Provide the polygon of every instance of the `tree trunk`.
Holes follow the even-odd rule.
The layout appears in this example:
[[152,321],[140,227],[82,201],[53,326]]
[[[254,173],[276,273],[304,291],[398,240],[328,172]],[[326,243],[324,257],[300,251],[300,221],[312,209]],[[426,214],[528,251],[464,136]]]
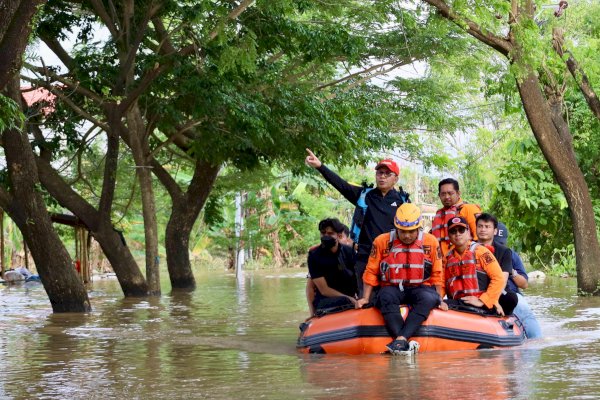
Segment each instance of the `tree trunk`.
[[[273,262],[276,267],[280,267],[283,263],[283,257],[280,239],[279,234],[280,228],[276,228],[275,230],[268,235],[271,240],[273,246],[272,248]],[[276,216],[273,206],[273,201],[269,190],[266,194],[266,217]]]
[[[563,117],[553,110],[541,90],[541,84],[535,73],[532,70],[522,82],[517,81],[517,85],[528,120],[538,144],[568,202],[573,226],[577,268],[578,288],[580,294],[600,295],[600,269],[596,264],[600,258],[600,246],[598,242],[593,208],[588,187],[581,170],[578,165],[568,126]],[[510,30],[507,38],[501,37],[480,28],[478,24],[455,13],[444,0],[424,0],[438,10],[443,17],[454,22],[475,38],[509,58],[512,63],[531,70],[532,66],[522,62],[521,54],[523,47],[513,29],[513,25],[531,23],[534,17],[535,3],[531,0],[520,2],[512,2],[511,18],[509,22]],[[586,86],[589,82],[585,80],[577,83],[584,84],[580,88],[593,111],[595,106],[590,103],[592,91],[586,91],[592,86]],[[562,52],[562,39],[555,35],[555,48]],[[576,64],[572,64],[568,67],[577,72]]]
[[182,195],[178,189],[171,186],[174,182],[170,176],[165,176],[165,171],[153,162],[153,170],[168,191],[171,196],[172,204],[171,214],[165,231],[165,244],[168,270],[171,283],[173,289],[193,290],[196,285],[191,266],[189,254],[189,240],[192,229],[213,187],[220,168],[197,160],[195,167],[194,175],[186,193]]
[[[49,298],[54,312],[86,312],[91,310],[90,304],[87,293],[73,266],[71,258],[53,227],[43,199],[36,187],[39,183],[34,155],[26,133],[12,129],[2,132],[2,139],[8,170],[10,192],[3,191],[2,196],[2,206],[19,227],[31,252],[43,285]],[[14,80],[10,82],[9,94],[12,99],[20,104],[19,75],[15,75]]]
[[101,247],[105,255],[110,262],[125,296],[146,296],[148,292],[147,283],[129,249],[119,233],[113,227],[110,218],[110,213],[104,214],[97,210],[84,199],[67,184],[63,180],[47,161],[37,157],[37,167],[41,183],[56,200],[75,215],[85,224]]
[[189,241],[194,222],[197,216],[191,216],[186,208],[173,203],[169,220],[166,227],[165,236],[165,246],[167,262],[167,266],[172,289],[178,289],[191,290],[195,289],[196,285],[195,279],[192,270],[189,255]]
[[43,0],[3,0],[0,4],[0,90],[4,88],[16,71],[19,71],[22,62],[21,58],[28,41],[32,26],[31,21],[36,12],[39,5],[46,2]]
[[160,283],[160,271],[159,273],[160,260],[158,250],[158,231],[155,200],[152,179],[151,166],[150,166],[145,153],[145,149],[149,149],[147,141],[145,126],[138,106],[137,101],[127,113],[127,124],[129,133],[128,138],[133,157],[136,164],[137,176],[140,186],[145,235],[146,271],[146,278],[148,285],[150,295],[160,296],[161,292]]
[[545,158],[549,164],[567,200],[573,224],[573,231],[576,253],[578,291],[582,293],[600,295],[600,269],[597,264],[600,259],[600,247],[598,240],[593,208],[588,188],[582,172],[579,168],[569,132],[565,132],[566,123],[562,119],[562,124],[558,121],[553,122],[551,108],[542,94],[539,80],[534,74],[530,74],[526,79],[518,83],[519,91],[529,123]]
[[148,285],[129,249],[124,241],[124,238],[114,228],[110,222],[103,222],[98,229],[92,232],[93,237],[99,244],[104,254],[110,263],[116,275],[123,292],[126,297],[138,297],[147,296],[149,291]]

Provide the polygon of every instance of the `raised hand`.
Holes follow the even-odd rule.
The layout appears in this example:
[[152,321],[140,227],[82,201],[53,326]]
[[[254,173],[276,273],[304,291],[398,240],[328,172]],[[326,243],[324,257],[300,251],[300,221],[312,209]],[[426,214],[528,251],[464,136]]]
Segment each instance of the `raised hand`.
[[308,155],[305,160],[306,164],[313,168],[319,168],[322,164],[322,163],[314,154],[309,148],[306,148]]

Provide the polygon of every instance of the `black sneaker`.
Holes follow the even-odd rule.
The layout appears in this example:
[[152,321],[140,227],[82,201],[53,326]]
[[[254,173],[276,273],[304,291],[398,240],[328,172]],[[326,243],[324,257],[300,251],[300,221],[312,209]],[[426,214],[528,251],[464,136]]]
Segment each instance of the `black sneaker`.
[[402,339],[400,340],[394,340],[388,344],[387,343],[386,347],[390,352],[392,354],[397,355],[404,354],[410,352],[410,348],[408,343],[407,340]]

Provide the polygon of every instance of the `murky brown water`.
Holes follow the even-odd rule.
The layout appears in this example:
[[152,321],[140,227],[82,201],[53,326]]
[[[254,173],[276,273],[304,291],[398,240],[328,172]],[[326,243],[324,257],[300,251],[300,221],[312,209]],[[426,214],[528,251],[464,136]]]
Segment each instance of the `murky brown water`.
[[576,298],[574,280],[552,280],[530,287],[528,297],[542,324],[546,338],[511,350],[419,354],[414,361],[388,356],[306,356],[295,353],[297,326],[307,315],[304,297],[305,272],[248,274],[238,285],[234,276],[219,272],[197,274],[199,289],[191,294],[169,295],[165,284],[165,295],[159,299],[123,300],[116,281],[96,281],[91,294],[94,311],[86,315],[52,315],[42,286],[0,287],[0,399],[105,399],[203,398],[218,399],[346,399],[385,398],[447,399],[467,398],[512,399],[598,398],[600,394],[600,298]]

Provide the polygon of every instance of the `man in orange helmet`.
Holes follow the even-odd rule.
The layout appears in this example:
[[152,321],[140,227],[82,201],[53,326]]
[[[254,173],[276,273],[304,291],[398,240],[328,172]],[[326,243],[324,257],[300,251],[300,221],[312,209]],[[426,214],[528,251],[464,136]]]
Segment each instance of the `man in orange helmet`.
[[[438,242],[433,235],[423,232],[421,213],[416,205],[407,202],[398,208],[394,220],[395,230],[380,235],[375,239],[363,278],[364,282],[363,295],[356,303],[359,308],[367,303],[375,287],[380,287],[376,297],[375,305],[381,310],[386,327],[393,339],[386,347],[393,354],[410,354],[419,350],[417,342],[407,342],[429,315],[430,311],[441,303],[442,264]],[[400,312],[400,304],[411,304],[412,308],[404,322]]]

